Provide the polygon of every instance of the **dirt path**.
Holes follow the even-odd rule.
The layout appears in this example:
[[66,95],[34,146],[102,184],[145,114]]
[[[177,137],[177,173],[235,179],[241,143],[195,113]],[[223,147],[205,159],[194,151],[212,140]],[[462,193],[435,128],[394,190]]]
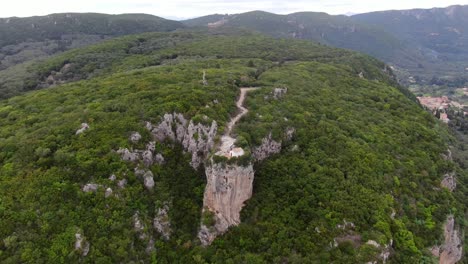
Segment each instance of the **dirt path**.
[[224,135],[227,136],[231,135],[232,130],[235,125],[244,115],[248,113],[248,109],[243,106],[247,92],[259,89],[260,88],[250,87],[248,88],[240,88],[241,91],[240,96],[236,104],[237,107],[240,111],[241,112],[234,117],[233,117],[229,123],[228,122],[227,128]]
[[235,139],[231,137],[231,133],[233,128],[238,121],[245,115],[248,113],[248,109],[243,106],[246,96],[247,92],[253,91],[258,89],[260,88],[250,87],[243,87],[245,88],[240,88],[241,93],[239,98],[236,103],[237,108],[241,111],[240,112],[230,120],[226,128],[226,130],[224,134],[221,138],[221,144],[219,154],[224,154],[222,155],[228,154],[235,141]]

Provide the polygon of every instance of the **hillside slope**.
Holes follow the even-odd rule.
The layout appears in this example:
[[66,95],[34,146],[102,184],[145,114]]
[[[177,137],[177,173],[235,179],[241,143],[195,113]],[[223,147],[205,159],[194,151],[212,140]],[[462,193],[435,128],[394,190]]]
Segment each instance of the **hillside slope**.
[[355,20],[363,23],[376,25],[384,29],[400,40],[413,46],[424,58],[419,65],[408,65],[404,67],[415,75],[419,76],[425,83],[429,84],[432,77],[444,79],[454,82],[458,78],[465,78],[465,82],[468,80],[467,71],[468,64],[465,62],[468,58],[468,34],[467,30],[468,22],[468,6],[452,6],[445,8],[421,9],[375,12],[356,15],[352,17]]
[[8,45],[17,44],[28,41],[61,40],[63,36],[76,34],[93,35],[115,36],[147,32],[156,31],[171,31],[183,27],[179,22],[168,20],[155,16],[143,14],[132,14],[112,15],[93,13],[61,13],[44,16],[20,18],[14,17],[0,19],[0,48]]
[[25,63],[29,64],[34,61],[71,49],[90,45],[117,36],[147,32],[164,32],[171,31],[184,27],[180,22],[172,21],[151,15],[139,14],[108,15],[104,14],[85,13],[64,13],[45,16],[18,18],[14,17],[10,18],[0,18],[0,75],[4,76],[17,75],[17,72],[27,70],[19,64]]
[[[136,261],[166,263],[318,263],[360,263],[385,260],[395,263],[412,263],[431,260],[430,247],[443,244],[443,224],[450,213],[455,214],[453,230],[458,231],[465,211],[463,186],[452,192],[440,186],[445,174],[454,172],[460,182],[465,178],[450,159],[441,157],[447,148],[438,123],[398,87],[388,68],[382,63],[364,55],[298,40],[279,40],[243,31],[215,31],[207,32],[152,33],[125,37],[59,55],[34,68],[46,77],[52,69],[62,69],[66,64],[71,78],[54,87],[0,101],[0,237],[0,260],[4,263],[50,263],[91,262],[108,263]],[[215,154],[230,118],[237,113],[236,101],[242,87],[255,87],[246,96],[244,107],[249,110],[235,125],[230,134],[244,154],[232,158]],[[214,212],[217,200],[225,197],[232,193],[225,206],[234,205],[240,195],[248,198],[243,211],[233,211],[234,218],[227,215],[233,207]],[[199,234],[214,235],[213,240],[203,246],[204,237]],[[233,220],[221,231],[222,219]],[[245,171],[251,183],[242,179]],[[234,217],[240,212],[240,223]]]
[[[434,94],[434,90],[443,90],[446,95],[455,93],[454,89],[463,87],[468,81],[468,72],[466,63],[468,42],[466,34],[468,6],[452,6],[445,8],[382,11],[355,15],[351,17],[341,16],[333,16],[323,13],[304,12],[285,15],[278,15],[265,12],[257,11],[231,15],[214,15],[183,21],[187,26],[208,27],[212,28],[223,27],[241,27],[255,30],[274,37],[297,38],[311,40],[336,47],[350,49],[362,52],[378,58],[395,67],[397,75],[404,85],[422,85],[422,90],[414,89],[414,91]],[[435,89],[430,89],[431,85],[436,85]]]
[[324,13],[304,12],[285,15],[281,15],[260,11],[252,11],[252,12],[230,15],[214,15],[192,19],[182,22],[188,26],[231,27],[241,27],[254,30],[275,37],[306,39],[337,47],[356,50],[388,61],[399,53],[407,53],[406,49],[399,40],[381,29],[362,23],[357,22],[351,18],[344,16],[334,16]]

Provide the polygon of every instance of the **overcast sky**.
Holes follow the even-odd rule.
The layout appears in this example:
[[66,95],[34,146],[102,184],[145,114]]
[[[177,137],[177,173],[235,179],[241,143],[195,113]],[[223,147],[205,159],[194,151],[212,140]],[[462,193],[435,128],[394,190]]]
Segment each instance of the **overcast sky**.
[[129,13],[145,13],[173,19],[191,18],[215,13],[230,14],[256,10],[263,10],[280,14],[284,14],[301,11],[318,11],[333,14],[359,13],[382,10],[420,8],[445,7],[450,5],[461,4],[468,4],[468,0],[446,0],[442,1],[438,0],[360,0],[291,0],[285,1],[269,0],[255,0],[251,1],[243,0],[0,0],[2,2],[0,10],[0,17],[44,15],[53,13],[68,12],[94,12],[114,14]]

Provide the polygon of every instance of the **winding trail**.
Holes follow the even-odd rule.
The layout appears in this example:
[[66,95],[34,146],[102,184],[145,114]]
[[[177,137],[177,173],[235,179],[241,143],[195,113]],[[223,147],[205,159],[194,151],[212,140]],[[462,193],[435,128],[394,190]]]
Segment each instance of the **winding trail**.
[[221,138],[221,145],[218,152],[215,154],[224,156],[229,155],[232,146],[234,145],[235,139],[231,137],[232,130],[235,125],[243,116],[247,114],[249,110],[243,106],[246,96],[247,92],[261,89],[257,87],[244,87],[239,89],[241,92],[239,98],[236,103],[236,105],[240,112],[230,120],[227,126],[224,134]]

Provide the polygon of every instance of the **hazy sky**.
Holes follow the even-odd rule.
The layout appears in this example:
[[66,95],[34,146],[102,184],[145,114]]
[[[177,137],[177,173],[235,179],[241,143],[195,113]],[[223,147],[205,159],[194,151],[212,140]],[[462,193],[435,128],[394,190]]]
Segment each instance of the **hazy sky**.
[[262,10],[282,14],[290,13],[300,11],[317,11],[326,12],[330,14],[344,14],[349,12],[358,13],[381,10],[398,9],[444,7],[457,4],[468,4],[468,0],[446,0],[442,1],[438,0],[395,0],[391,1],[387,0],[294,0],[283,1],[271,0],[255,0],[251,1],[243,0],[1,0],[3,3],[0,9],[0,17],[44,15],[52,13],[67,12],[95,12],[115,14],[126,13],[145,13],[173,19],[178,18],[188,18],[206,15],[215,13],[230,14],[244,12],[254,10]]

